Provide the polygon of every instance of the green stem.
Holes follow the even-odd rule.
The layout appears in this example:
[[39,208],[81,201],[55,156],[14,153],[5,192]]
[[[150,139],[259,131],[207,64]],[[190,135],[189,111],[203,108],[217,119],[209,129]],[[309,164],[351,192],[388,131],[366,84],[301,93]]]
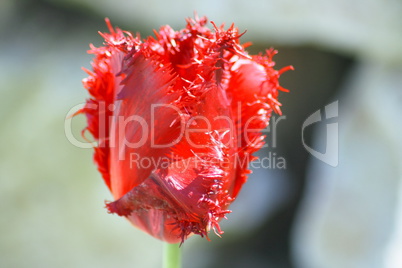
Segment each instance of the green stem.
[[170,244],[166,243],[165,242],[163,252],[164,250],[163,257],[163,268],[180,268],[181,266],[181,253],[180,249],[179,244]]

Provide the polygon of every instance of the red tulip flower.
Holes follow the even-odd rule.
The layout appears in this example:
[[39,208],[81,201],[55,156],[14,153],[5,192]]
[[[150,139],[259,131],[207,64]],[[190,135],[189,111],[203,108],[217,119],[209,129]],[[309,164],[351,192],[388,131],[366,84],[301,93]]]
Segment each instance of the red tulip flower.
[[272,111],[280,114],[280,104],[277,99],[279,90],[285,91],[277,82],[280,74],[293,67],[287,67],[276,72],[272,58],[276,51],[271,49],[264,55],[251,56],[245,50],[246,45],[239,44],[241,35],[233,25],[227,30],[212,23],[213,31],[206,27],[207,18],[195,19],[188,19],[186,29],[175,31],[167,25],[163,27],[152,37],[142,40],[128,32],[115,28],[106,20],[110,33],[100,33],[105,40],[104,46],[97,48],[91,45],[90,53],[96,55],[92,65],[94,71],[87,71],[90,76],[82,81],[91,96],[80,113],[86,114],[88,125],[85,129],[90,132],[97,143],[94,156],[95,162],[115,200],[106,204],[109,212],[124,216],[137,227],[155,237],[170,243],[183,242],[189,235],[196,234],[204,237],[212,228],[218,235],[222,233],[218,223],[229,212],[228,207],[235,199],[247,179],[249,162],[256,158],[251,155],[264,145],[262,131],[268,124]]

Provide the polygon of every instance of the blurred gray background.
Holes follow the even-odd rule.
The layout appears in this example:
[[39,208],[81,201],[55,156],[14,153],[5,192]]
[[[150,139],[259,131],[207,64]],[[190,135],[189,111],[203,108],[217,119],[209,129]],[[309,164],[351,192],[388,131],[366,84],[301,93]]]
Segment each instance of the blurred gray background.
[[[402,267],[402,164],[402,34],[402,1],[361,0],[321,1],[317,0],[221,1],[166,1],[24,0],[1,0],[0,9],[0,267],[160,267],[162,243],[134,228],[123,218],[105,213],[104,201],[112,199],[92,162],[92,150],[78,148],[70,143],[65,134],[65,118],[71,108],[85,101],[88,96],[80,81],[86,76],[81,67],[90,68],[91,55],[86,54],[89,42],[99,46],[103,42],[97,31],[106,31],[104,18],[109,17],[115,26],[147,36],[166,23],[177,30],[185,26],[185,19],[196,11],[217,23],[236,24],[242,31],[247,30],[241,42],[254,42],[249,52],[256,53],[272,46],[279,50],[276,69],[292,64],[296,70],[281,76],[281,84],[292,91],[280,96],[286,118],[274,117],[277,122],[275,130],[271,127],[267,140],[270,146],[259,152],[259,156],[285,160],[286,168],[271,167],[255,169],[222,225],[225,234],[220,239],[211,234],[212,242],[194,236],[183,244],[183,267],[224,267],[325,268],[336,267],[393,268]],[[303,124],[312,113],[321,110],[322,119],[328,117],[324,112],[326,106],[337,101],[338,115],[303,128]],[[339,161],[334,167],[312,156],[304,145],[324,154],[331,143],[338,150],[330,157]],[[67,122],[78,140],[85,121],[82,115]],[[339,130],[329,135],[327,124],[337,124]]]

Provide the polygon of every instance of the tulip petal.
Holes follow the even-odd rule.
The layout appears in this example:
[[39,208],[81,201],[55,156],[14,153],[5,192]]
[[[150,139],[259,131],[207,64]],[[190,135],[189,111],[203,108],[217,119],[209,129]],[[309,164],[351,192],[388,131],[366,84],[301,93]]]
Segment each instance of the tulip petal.
[[271,57],[277,52],[273,50],[267,50],[267,56],[254,56],[250,59],[241,59],[236,55],[230,59],[231,64],[230,73],[230,79],[227,90],[232,99],[232,108],[235,122],[239,122],[239,130],[238,135],[239,145],[237,158],[238,160],[237,173],[234,186],[233,199],[237,196],[242,186],[247,181],[247,176],[250,172],[248,168],[249,163],[256,158],[251,155],[264,145],[264,137],[261,132],[268,126],[272,110],[281,115],[280,104],[277,100],[278,92],[280,88],[278,78],[279,80],[280,73],[272,68],[274,64]]
[[177,94],[171,92],[171,87],[176,78],[167,67],[160,68],[152,58],[146,56],[142,49],[130,56],[129,62],[122,72],[126,77],[122,82],[123,87],[120,92],[116,92],[116,98],[112,129],[110,134],[111,166],[111,187],[114,197],[118,199],[149,177],[159,159],[168,153],[170,149],[169,144],[179,137],[181,124],[180,111],[173,102],[178,98]]

